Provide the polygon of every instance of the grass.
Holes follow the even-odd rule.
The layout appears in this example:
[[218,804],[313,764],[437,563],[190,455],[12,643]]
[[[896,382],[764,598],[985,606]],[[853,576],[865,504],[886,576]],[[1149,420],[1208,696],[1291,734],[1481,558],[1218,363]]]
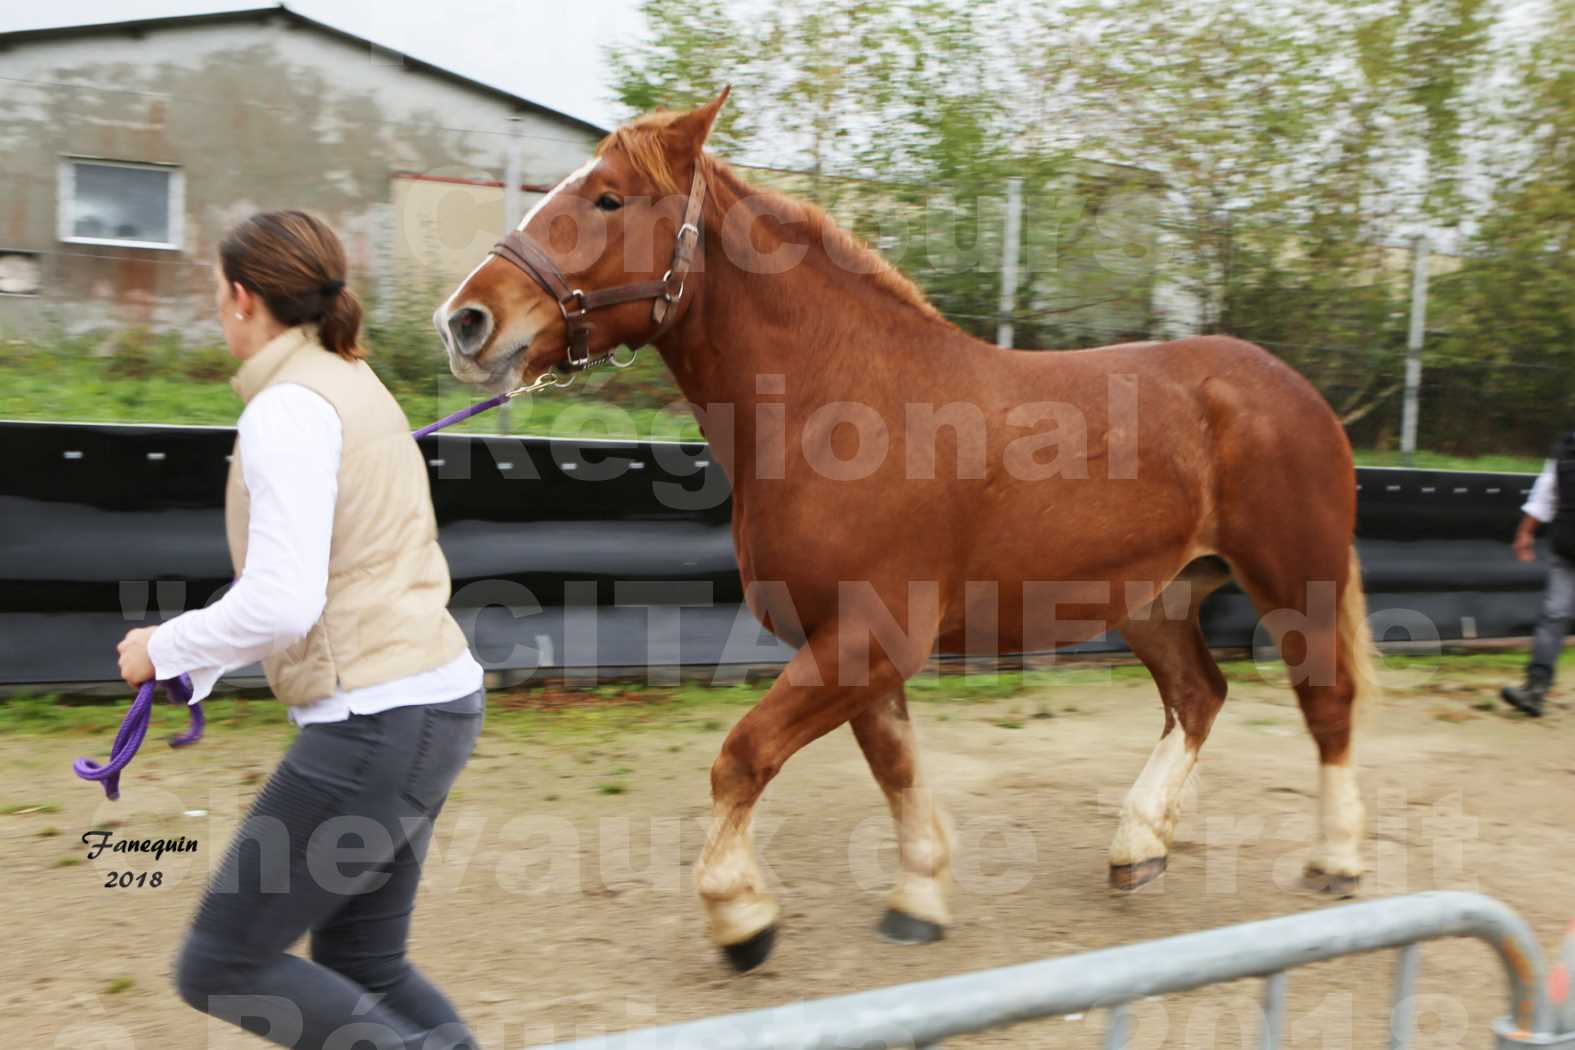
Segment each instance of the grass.
[[1508,454],[1489,454],[1474,456],[1459,456],[1433,452],[1419,451],[1409,457],[1398,451],[1356,450],[1355,456],[1356,463],[1361,466],[1410,467],[1429,469],[1494,472],[1539,473],[1544,463],[1543,458]]
[[[577,689],[556,685],[493,692],[489,698],[488,730],[509,739],[555,739],[575,744],[612,742],[622,734],[643,731],[674,731],[712,735],[721,733],[765,693],[768,680],[715,686],[699,683],[654,687],[618,682]],[[1014,698],[1028,698],[1032,706],[993,717],[993,724],[1006,729],[1021,729],[1027,721],[1079,713],[1079,705],[1050,703],[1071,698],[1077,689],[1127,683],[1146,687],[1149,673],[1139,664],[1098,667],[1085,665],[971,674],[929,672],[909,682],[909,700],[934,709],[928,717],[947,722],[953,709]],[[124,714],[125,702],[82,702],[44,696],[0,701],[0,736],[74,735],[95,737],[106,748]],[[1525,653],[1517,651],[1427,656],[1396,655],[1383,658],[1383,670],[1393,673],[1491,674],[1513,680],[1524,669]],[[289,727],[281,707],[270,699],[217,698],[204,701],[209,725],[215,732],[261,730],[286,735]],[[1227,681],[1251,685],[1273,678],[1279,664],[1261,669],[1249,659],[1222,662]],[[185,711],[163,702],[154,708],[150,735],[157,740],[186,726]],[[0,816],[57,813],[60,805],[48,801],[24,800],[0,806]],[[603,793],[620,793],[630,768],[619,766],[608,769]],[[1561,674],[1575,677],[1575,646],[1560,657]],[[586,765],[600,760],[589,748],[580,750]],[[1417,689],[1426,692],[1428,677],[1419,674]]]
[[[234,425],[241,405],[227,382],[235,364],[221,344],[183,345],[179,336],[135,329],[33,340],[0,339],[0,419]],[[700,440],[699,430],[659,357],[647,350],[627,370],[598,370],[576,380],[574,386],[514,402],[507,412],[490,412],[455,426],[455,432],[529,434],[571,439],[589,437]],[[451,378],[425,316],[413,316],[370,327],[366,337],[371,363],[416,425],[445,416],[480,396]],[[1493,454],[1465,456],[1419,451],[1410,461],[1397,451],[1358,450],[1358,464],[1458,470],[1532,472],[1541,470],[1542,457]]]
[[120,976],[112,979],[105,985],[104,993],[111,995],[119,994],[131,989],[135,984],[135,980],[128,976]]
[[[126,334],[112,339],[87,336],[41,343],[0,341],[0,419],[234,425],[242,405],[227,383],[235,365],[222,347],[184,348],[168,337]],[[596,372],[581,378],[571,388],[513,402],[507,412],[490,412],[452,428],[455,432],[533,434],[563,438],[635,438],[698,441],[699,431],[659,357],[647,351],[628,370]],[[370,360],[415,426],[444,416],[482,396],[451,378],[437,349],[423,336],[417,349],[379,356],[375,342]]]
[[[17,697],[0,701],[0,729],[7,734],[113,734],[123,719],[129,700],[109,702],[84,702],[63,700],[51,693],[35,697]],[[203,704],[209,726],[238,728],[284,724],[278,705],[242,699],[210,699]],[[189,715],[178,705],[161,701],[154,706],[148,735],[153,739],[183,731],[187,725]]]

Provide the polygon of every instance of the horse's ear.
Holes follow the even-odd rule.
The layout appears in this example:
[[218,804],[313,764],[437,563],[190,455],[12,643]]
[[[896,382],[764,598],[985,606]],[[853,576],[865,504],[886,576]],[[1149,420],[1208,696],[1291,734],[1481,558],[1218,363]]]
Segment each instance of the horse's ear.
[[720,111],[730,94],[731,85],[727,85],[713,100],[676,118],[668,128],[670,139],[675,145],[686,147],[690,155],[699,155]]

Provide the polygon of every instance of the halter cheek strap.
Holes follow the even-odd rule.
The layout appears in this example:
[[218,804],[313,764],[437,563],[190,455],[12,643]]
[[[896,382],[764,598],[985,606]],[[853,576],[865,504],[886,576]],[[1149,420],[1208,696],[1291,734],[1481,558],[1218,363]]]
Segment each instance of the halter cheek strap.
[[520,229],[510,233],[492,249],[492,253],[518,267],[556,301],[565,324],[567,344],[567,371],[580,371],[595,364],[588,348],[595,329],[588,315],[591,311],[632,301],[654,300],[652,317],[655,327],[645,342],[652,342],[670,329],[681,312],[678,308],[700,241],[705,185],[697,162],[669,268],[660,280],[637,282],[586,292],[572,286],[569,279],[543,248]]

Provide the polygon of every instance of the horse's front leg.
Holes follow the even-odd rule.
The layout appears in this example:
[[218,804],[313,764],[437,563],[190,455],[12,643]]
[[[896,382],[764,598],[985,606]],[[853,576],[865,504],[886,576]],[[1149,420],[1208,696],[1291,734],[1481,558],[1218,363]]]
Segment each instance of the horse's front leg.
[[888,939],[902,943],[927,943],[941,939],[951,919],[946,895],[950,887],[951,834],[949,821],[922,777],[904,687],[899,685],[891,695],[859,711],[850,722],[875,778],[886,796],[897,828],[899,870],[886,913],[877,929]]
[[[795,751],[850,720],[859,710],[899,688],[904,676],[884,653],[865,654],[859,645],[845,646],[843,633],[829,627],[811,636],[763,697],[730,731],[712,768],[713,819],[708,840],[695,866],[695,885],[707,913],[709,935],[738,970],[748,970],[762,963],[773,947],[780,907],[767,891],[751,844],[750,825],[753,809],[766,786]],[[855,641],[868,636],[855,633],[847,636]]]

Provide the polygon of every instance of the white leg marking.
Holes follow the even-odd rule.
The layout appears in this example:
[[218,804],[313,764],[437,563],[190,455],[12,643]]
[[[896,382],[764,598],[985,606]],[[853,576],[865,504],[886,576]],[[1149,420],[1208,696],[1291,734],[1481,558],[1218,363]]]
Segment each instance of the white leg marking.
[[1320,766],[1320,808],[1322,841],[1319,853],[1314,855],[1314,865],[1327,874],[1358,877],[1364,872],[1360,854],[1365,820],[1365,812],[1357,784],[1356,771],[1350,764]]
[[1120,821],[1109,851],[1109,862],[1112,866],[1134,864],[1166,856],[1180,813],[1183,789],[1197,762],[1197,751],[1186,744],[1184,733],[1178,725],[1161,739],[1123,802]]
[[717,806],[709,839],[695,865],[695,883],[707,913],[709,938],[717,945],[726,946],[744,942],[775,923],[781,908],[765,890],[763,877],[756,862],[747,818],[735,820],[723,807]]
[[944,812],[932,804],[914,804],[902,800],[902,816],[898,820],[898,851],[902,863],[891,892],[890,905],[898,912],[942,926],[951,926],[951,907],[947,903],[947,890],[951,885],[951,826]]
[[932,792],[916,778],[915,785],[905,790],[886,793],[897,828],[900,871],[889,901],[891,908],[913,917],[944,926],[952,922],[946,896],[951,876],[951,831],[948,818],[935,801]]

